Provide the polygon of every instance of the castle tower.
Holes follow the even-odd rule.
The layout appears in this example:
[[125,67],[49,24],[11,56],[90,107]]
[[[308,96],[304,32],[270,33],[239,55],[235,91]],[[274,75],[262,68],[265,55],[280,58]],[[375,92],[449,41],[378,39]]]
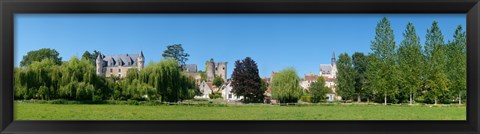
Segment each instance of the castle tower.
[[215,74],[215,63],[213,61],[209,61],[208,60],[207,65],[206,69],[207,67],[206,73],[207,77],[207,81],[213,81]]
[[227,71],[227,62],[218,62],[216,68],[215,75],[220,77],[223,78],[223,79],[226,83],[227,79],[226,80]]
[[139,71],[143,69],[144,67],[144,61],[145,63],[144,58],[144,56],[142,50],[137,58],[137,67]]
[[96,59],[96,74],[99,75],[103,75],[103,59],[101,55],[102,54],[99,54]]

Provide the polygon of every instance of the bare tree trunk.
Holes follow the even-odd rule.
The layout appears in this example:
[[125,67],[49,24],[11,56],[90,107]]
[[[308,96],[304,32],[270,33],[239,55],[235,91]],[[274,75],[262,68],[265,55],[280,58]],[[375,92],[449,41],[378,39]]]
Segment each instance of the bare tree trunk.
[[361,98],[359,93],[357,97],[357,102],[361,102]]
[[461,106],[461,101],[462,101],[461,97],[461,93],[459,91],[459,103]]
[[435,101],[434,105],[437,105],[437,98],[435,98]]
[[367,97],[367,103],[369,103],[369,97]]
[[410,94],[410,105],[412,105],[412,103],[413,97],[412,99],[413,96],[411,92]]
[[387,97],[385,93],[384,98],[384,105],[387,105]]

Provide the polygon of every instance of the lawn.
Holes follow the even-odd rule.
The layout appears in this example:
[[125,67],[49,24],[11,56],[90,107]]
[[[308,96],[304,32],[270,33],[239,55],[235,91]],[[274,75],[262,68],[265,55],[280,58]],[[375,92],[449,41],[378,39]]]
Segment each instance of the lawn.
[[21,103],[15,102],[15,119],[18,120],[466,120],[466,106],[460,106],[437,107],[423,106],[389,105],[385,106],[381,105],[323,105],[301,106],[256,105],[246,105],[236,106],[232,105],[224,106],[210,106],[162,105],[157,106],[137,105],[118,105],[96,104],[47,104]]

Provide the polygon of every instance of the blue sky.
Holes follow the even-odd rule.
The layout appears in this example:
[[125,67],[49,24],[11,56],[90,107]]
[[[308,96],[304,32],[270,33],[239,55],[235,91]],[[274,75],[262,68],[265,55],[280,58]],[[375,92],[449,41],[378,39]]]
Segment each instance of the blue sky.
[[175,44],[182,44],[187,53],[191,54],[187,64],[197,64],[199,70],[205,70],[205,61],[213,57],[215,61],[228,61],[227,73],[229,78],[233,70],[235,61],[249,56],[257,62],[261,77],[270,77],[271,71],[279,71],[287,67],[295,67],[300,76],[311,73],[318,74],[320,64],[329,64],[333,48],[337,57],[341,53],[370,52],[370,42],[374,39],[376,23],[385,15],[390,21],[394,32],[397,45],[401,42],[406,25],[409,21],[413,22],[423,45],[425,41],[425,33],[435,19],[438,23],[446,40],[452,40],[455,28],[461,24],[465,30],[466,24],[465,14],[312,14],[75,14],[15,14],[15,65],[18,66],[23,56],[29,51],[45,48],[55,48],[63,59],[67,60],[74,56],[80,57],[85,51],[99,50],[106,55],[144,52],[147,62],[157,62],[163,59],[161,55],[168,45]]

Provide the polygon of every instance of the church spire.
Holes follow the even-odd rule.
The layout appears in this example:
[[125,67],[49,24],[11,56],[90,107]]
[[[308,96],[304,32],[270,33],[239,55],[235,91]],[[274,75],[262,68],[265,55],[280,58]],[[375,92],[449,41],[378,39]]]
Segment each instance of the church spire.
[[331,60],[332,64],[331,62],[332,66],[336,63],[335,52],[334,54],[334,49],[332,49],[332,56]]

